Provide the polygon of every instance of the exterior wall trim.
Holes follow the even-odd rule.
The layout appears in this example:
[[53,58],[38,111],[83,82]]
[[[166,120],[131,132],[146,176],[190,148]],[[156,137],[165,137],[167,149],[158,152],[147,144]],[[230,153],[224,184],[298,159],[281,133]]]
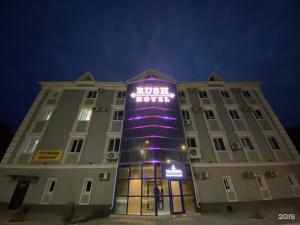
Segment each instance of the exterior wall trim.
[[192,163],[192,167],[230,167],[238,166],[239,167],[260,166],[285,166],[296,165],[300,165],[300,164],[298,161],[294,160],[290,161],[280,162],[251,162],[241,163],[237,162],[219,163]]

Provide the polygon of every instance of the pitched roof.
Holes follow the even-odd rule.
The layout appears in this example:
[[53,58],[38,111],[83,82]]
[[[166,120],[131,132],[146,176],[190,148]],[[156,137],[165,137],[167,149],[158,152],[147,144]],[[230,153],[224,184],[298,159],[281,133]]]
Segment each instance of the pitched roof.
[[172,83],[176,83],[177,81],[166,75],[158,71],[153,69],[150,69],[128,80],[127,83],[134,83],[142,80],[149,79],[161,80]]
[[214,72],[212,72],[208,78],[208,81],[212,81],[212,82],[216,81],[220,81],[224,82],[223,78],[218,74]]

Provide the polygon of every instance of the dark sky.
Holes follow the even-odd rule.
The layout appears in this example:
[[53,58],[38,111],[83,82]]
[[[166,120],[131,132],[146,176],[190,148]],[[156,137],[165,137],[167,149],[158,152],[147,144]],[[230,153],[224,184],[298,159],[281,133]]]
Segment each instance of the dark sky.
[[300,90],[300,1],[283,0],[257,1],[222,1],[166,1],[127,1],[90,1],[86,0],[78,1],[60,1],[1,0],[0,5],[0,62],[1,76],[0,93],[2,101],[0,120],[9,123],[15,131],[39,90],[38,81],[74,80],[84,72],[90,71],[97,81],[123,81],[150,68],[156,69],[180,81],[204,81],[212,71],[217,71],[226,81],[262,81],[264,93],[285,126],[292,126],[300,124]]

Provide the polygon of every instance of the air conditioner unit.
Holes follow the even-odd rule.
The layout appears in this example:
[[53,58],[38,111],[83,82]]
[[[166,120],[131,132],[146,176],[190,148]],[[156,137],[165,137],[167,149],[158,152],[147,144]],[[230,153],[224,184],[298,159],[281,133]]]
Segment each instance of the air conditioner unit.
[[191,148],[190,150],[189,148],[189,153],[190,159],[201,159],[201,155],[199,150],[195,148]]
[[108,152],[107,155],[107,159],[109,160],[113,160],[111,161],[116,160],[117,160],[118,156],[118,153],[116,152]]
[[253,111],[251,107],[247,106],[243,107],[241,107],[241,111],[244,112],[252,112]]
[[106,89],[100,88],[98,90],[99,93],[103,93],[105,90]]
[[184,125],[191,125],[191,121],[189,120],[184,120]]
[[205,171],[200,171],[199,175],[199,179],[201,180],[205,180],[209,178],[209,173]]
[[253,172],[249,171],[242,173],[242,177],[245,179],[252,179],[256,176],[255,175]]
[[268,178],[273,178],[277,176],[278,175],[277,172],[273,171],[266,171],[265,173],[265,177]]
[[231,142],[230,145],[231,145],[231,149],[235,151],[236,150],[242,149],[242,147],[240,143],[238,142]]
[[99,180],[102,181],[107,181],[109,178],[109,173],[107,172],[100,172],[99,175]]

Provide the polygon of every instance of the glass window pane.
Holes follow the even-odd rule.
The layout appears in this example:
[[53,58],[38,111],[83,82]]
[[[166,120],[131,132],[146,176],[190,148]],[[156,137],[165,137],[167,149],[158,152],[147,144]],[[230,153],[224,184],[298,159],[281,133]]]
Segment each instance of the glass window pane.
[[141,165],[136,165],[138,166],[131,166],[130,177],[133,178],[140,178],[141,176]]
[[121,178],[129,178],[129,166],[123,166],[125,167],[120,167],[118,171],[118,177]]
[[131,179],[129,185],[129,196],[140,196],[141,194],[141,179]]
[[193,196],[184,196],[184,203],[185,209],[185,213],[189,214],[190,213],[194,213],[196,212],[195,205],[195,201]]
[[154,166],[153,164],[151,165],[143,165],[143,178],[154,178]]
[[168,184],[168,180],[164,179],[157,179],[157,186],[159,193],[160,196],[165,195],[169,195]]
[[122,179],[123,180],[119,180],[117,186],[116,194],[119,195],[128,195],[128,180]]
[[155,215],[155,198],[151,197],[143,197],[142,200],[142,215]]
[[128,214],[140,215],[140,211],[141,199],[140,197],[129,197],[128,200]]
[[118,214],[126,214],[127,202],[127,197],[116,197],[115,209],[115,213]]
[[142,193],[144,196],[153,195],[155,194],[155,183],[154,179],[144,179],[143,181],[143,185],[142,192],[144,193]]
[[179,181],[175,180],[177,181],[172,180],[174,181],[171,181],[171,189],[172,195],[180,195],[180,185]]
[[169,197],[161,197],[163,198],[159,198],[157,205],[158,215],[166,215],[170,214],[169,199]]
[[109,146],[108,152],[109,151],[113,151],[115,139],[110,139]]
[[76,152],[80,152],[81,150],[82,145],[83,141],[84,140],[80,139],[78,141],[77,149],[76,147]]
[[156,167],[156,176],[157,178],[161,178],[162,177],[161,170],[161,166],[162,165],[158,164],[154,167]]
[[182,180],[182,187],[183,195],[193,195],[193,184],[191,180]]

